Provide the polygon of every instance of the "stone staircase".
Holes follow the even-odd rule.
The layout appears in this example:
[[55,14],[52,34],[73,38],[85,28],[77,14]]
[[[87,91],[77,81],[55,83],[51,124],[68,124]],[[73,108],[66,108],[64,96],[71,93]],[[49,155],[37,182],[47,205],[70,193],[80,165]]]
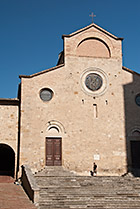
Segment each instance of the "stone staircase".
[[34,175],[37,183],[40,189],[40,197],[38,209],[66,209],[71,208],[82,209],[86,208],[93,209],[101,209],[106,208],[115,209],[140,209],[140,179],[132,177],[104,177],[78,176],[69,171],[66,170],[62,167],[46,167],[44,170]]

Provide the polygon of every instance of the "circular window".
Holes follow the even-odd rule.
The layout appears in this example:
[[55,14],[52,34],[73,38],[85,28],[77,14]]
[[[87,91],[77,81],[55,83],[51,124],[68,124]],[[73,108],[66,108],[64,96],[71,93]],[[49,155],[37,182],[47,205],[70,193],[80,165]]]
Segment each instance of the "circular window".
[[96,96],[100,96],[100,95],[104,94],[107,89],[108,85],[108,79],[106,73],[102,70],[98,68],[92,67],[91,67],[87,69],[81,74],[81,85],[82,89],[85,93],[94,97]]
[[87,88],[93,91],[95,91],[101,88],[103,82],[101,76],[99,74],[93,73],[91,73],[87,75],[85,79],[85,84]]
[[44,101],[50,101],[52,99],[53,95],[53,91],[52,90],[48,88],[45,88],[41,90],[40,93],[40,98]]
[[135,97],[135,101],[138,106],[140,106],[140,94],[139,94]]

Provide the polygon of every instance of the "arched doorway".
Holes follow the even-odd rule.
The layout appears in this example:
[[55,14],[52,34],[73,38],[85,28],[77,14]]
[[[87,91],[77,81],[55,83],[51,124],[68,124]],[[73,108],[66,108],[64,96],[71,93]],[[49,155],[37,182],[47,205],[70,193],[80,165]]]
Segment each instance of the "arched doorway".
[[5,175],[14,177],[15,163],[15,153],[13,149],[9,146],[5,144],[0,144],[0,175]]

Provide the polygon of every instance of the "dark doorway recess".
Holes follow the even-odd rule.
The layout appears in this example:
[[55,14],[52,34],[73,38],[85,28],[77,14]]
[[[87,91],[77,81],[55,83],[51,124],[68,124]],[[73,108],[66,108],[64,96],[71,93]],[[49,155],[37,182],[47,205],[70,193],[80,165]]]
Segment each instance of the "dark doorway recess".
[[0,175],[3,175],[10,176],[14,177],[15,163],[15,154],[12,148],[9,146],[5,144],[0,144]]
[[62,139],[60,138],[46,138],[46,166],[61,166],[62,164],[62,152],[61,154],[62,148],[61,148],[62,146]]
[[140,169],[140,141],[131,141],[131,156],[132,164],[132,168]]

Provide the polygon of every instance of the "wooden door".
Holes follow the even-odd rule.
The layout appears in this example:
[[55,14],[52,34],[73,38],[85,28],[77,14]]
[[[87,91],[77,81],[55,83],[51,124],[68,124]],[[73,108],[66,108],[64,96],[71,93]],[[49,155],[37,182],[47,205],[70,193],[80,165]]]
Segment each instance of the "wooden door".
[[61,146],[61,140],[62,142],[61,138],[46,138],[46,166],[60,166],[62,165],[62,161],[61,157],[62,159]]

